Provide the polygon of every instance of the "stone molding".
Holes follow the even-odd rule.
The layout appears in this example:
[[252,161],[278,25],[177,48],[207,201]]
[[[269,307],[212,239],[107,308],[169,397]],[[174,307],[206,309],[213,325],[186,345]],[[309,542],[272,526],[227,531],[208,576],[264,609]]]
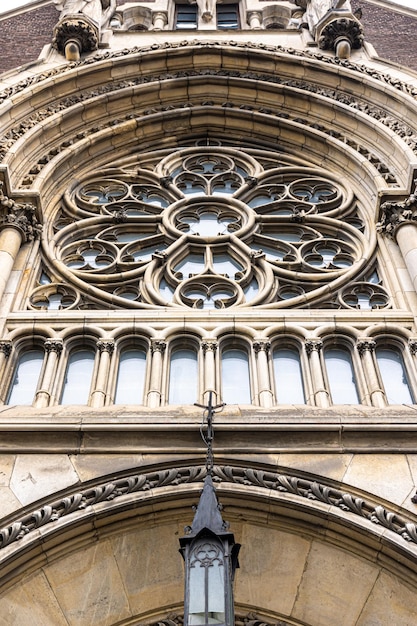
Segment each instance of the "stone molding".
[[[408,544],[417,545],[417,525],[411,515],[407,518],[355,493],[341,490],[329,485],[320,483],[315,480],[292,475],[286,475],[249,467],[213,466],[213,480],[218,484],[239,485],[241,489],[254,487],[269,494],[275,493],[290,494],[293,506],[296,501],[299,506],[306,500],[323,504],[332,507],[336,516],[337,509],[352,516],[353,525],[356,517],[363,532],[363,522],[367,522],[369,532],[374,525],[392,533],[391,539],[385,532],[385,539],[397,546],[399,540],[403,540],[403,552]],[[175,487],[192,483],[202,483],[206,474],[206,468],[201,466],[164,469],[140,474],[133,474],[105,483],[91,485],[85,489],[71,493],[60,499],[50,501],[38,509],[33,509],[21,517],[16,518],[0,531],[0,551],[34,532],[34,541],[40,536],[44,538],[44,533],[38,534],[39,529],[53,524],[55,534],[57,524],[71,514],[71,522],[76,523],[76,513],[94,509],[96,504],[115,502],[122,497],[126,503],[126,496],[140,492],[148,492],[156,497],[159,489],[166,493],[167,487]]]

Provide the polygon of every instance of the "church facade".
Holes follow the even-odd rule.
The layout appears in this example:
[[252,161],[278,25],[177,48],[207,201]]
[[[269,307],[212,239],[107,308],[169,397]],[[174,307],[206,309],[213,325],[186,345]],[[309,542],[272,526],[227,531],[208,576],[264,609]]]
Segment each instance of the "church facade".
[[[183,624],[184,577],[178,539],[190,523],[207,471],[211,473],[223,514],[241,547],[234,589],[235,623],[289,626],[411,626],[417,622],[417,326],[417,77],[415,71],[378,56],[368,39],[365,17],[354,2],[321,2],[317,0],[175,3],[171,0],[132,3],[78,0],[53,5],[43,1],[9,18],[23,22],[35,10],[54,17],[50,37],[39,58],[0,76],[0,298],[0,626]],[[213,468],[206,458],[207,406],[214,406]],[[413,10],[391,13],[417,22]]]

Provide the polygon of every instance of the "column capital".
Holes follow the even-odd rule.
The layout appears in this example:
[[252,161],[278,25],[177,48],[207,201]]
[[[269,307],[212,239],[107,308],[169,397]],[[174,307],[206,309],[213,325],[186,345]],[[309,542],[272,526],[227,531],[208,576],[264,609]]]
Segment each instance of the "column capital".
[[0,230],[9,227],[15,228],[20,234],[24,242],[31,241],[39,237],[43,228],[36,217],[36,207],[30,203],[19,203],[14,200],[3,193],[3,183],[0,181]]
[[12,348],[12,342],[9,340],[3,340],[1,341],[0,342],[0,352],[2,352],[6,358],[10,355]]
[[59,338],[56,338],[52,339],[46,339],[44,343],[44,348],[47,353],[51,352],[55,352],[58,354],[60,354],[63,348],[63,340]]
[[268,353],[270,349],[271,345],[270,341],[266,339],[260,338],[261,339],[256,339],[254,340],[252,345],[255,352],[256,353],[263,351],[266,353]]
[[115,343],[113,339],[101,339],[96,342],[96,345],[100,353],[107,352],[111,355],[113,352],[115,347]]
[[217,349],[218,345],[217,339],[213,339],[209,338],[207,339],[203,339],[201,343],[201,347],[204,353],[208,352],[212,352],[215,353]]
[[310,338],[305,340],[305,348],[308,355],[315,351],[319,353],[321,350],[323,346],[323,342],[321,339],[317,338]]
[[375,340],[374,340],[370,338],[366,337],[364,338],[359,338],[357,341],[356,346],[359,353],[361,355],[367,351],[372,352],[375,350],[376,344]]
[[[417,194],[416,189],[409,197],[402,201],[387,201],[382,204],[380,208],[380,219],[377,225],[377,230],[383,234],[392,238],[394,238],[400,226],[408,223],[412,223],[416,224],[417,220]],[[417,178],[413,183],[417,184]]]
[[417,353],[417,338],[409,338],[408,343],[408,345],[410,352],[412,355],[416,355]]
[[163,354],[166,348],[166,343],[164,340],[158,339],[151,339],[151,350],[152,354],[156,352]]

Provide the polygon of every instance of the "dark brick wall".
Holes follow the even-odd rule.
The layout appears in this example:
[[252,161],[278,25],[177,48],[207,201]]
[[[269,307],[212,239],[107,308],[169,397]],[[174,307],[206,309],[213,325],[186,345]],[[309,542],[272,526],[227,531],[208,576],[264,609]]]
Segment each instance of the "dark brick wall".
[[[352,6],[355,11],[360,6],[363,14],[361,20],[364,26],[366,40],[373,44],[378,54],[384,58],[417,70],[417,18],[411,18],[386,9],[382,9],[363,0],[352,0]],[[37,59],[43,46],[51,42],[53,28],[60,15],[53,4],[4,20],[0,20],[0,73]],[[125,0],[118,0],[118,4],[123,4]]]
[[352,8],[354,10],[361,6],[362,11],[362,16],[361,21],[365,30],[365,37],[375,48],[379,56],[383,58],[400,64],[412,69],[417,70],[417,18],[411,18],[407,16],[403,16],[398,13],[369,4],[365,1],[361,0],[351,0]]
[[37,59],[44,45],[51,42],[53,28],[58,19],[59,14],[54,5],[49,5],[23,13],[23,14],[0,21],[0,73]]

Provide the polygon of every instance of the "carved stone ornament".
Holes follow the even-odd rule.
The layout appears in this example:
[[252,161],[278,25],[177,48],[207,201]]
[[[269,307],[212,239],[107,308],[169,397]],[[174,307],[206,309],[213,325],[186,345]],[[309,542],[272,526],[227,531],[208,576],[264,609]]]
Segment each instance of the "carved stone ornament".
[[98,49],[99,39],[99,28],[91,21],[83,17],[76,17],[72,18],[66,17],[56,25],[54,30],[53,45],[62,54],[66,54],[66,47],[68,43],[73,42],[77,43],[81,52],[90,52]]
[[362,339],[358,339],[356,346],[358,351],[360,355],[364,354],[367,351],[372,352],[374,351],[376,346],[376,342],[372,339],[368,338],[364,338]]
[[111,355],[113,352],[115,347],[115,343],[113,339],[104,339],[102,340],[98,340],[96,345],[100,353],[104,352],[108,352]]
[[[235,626],[291,626],[288,622],[282,620],[274,621],[266,621],[256,614],[254,613],[249,613],[245,615],[235,613]],[[143,626],[183,626],[184,622],[184,615],[180,615],[175,613],[170,613],[166,618],[153,622],[144,624]]]
[[[345,17],[341,18],[335,19],[326,24],[319,34],[317,43],[320,49],[327,50],[334,50],[337,52],[339,43],[343,41],[348,41],[352,49],[357,49],[361,47],[364,39],[363,28],[361,24],[356,19],[352,19]],[[345,55],[337,54],[343,58],[347,58]]]
[[408,341],[408,345],[410,353],[414,356],[417,354],[417,339],[413,338],[410,338]]
[[215,353],[217,349],[218,345],[217,341],[213,339],[206,339],[201,342],[201,347],[204,353],[208,352],[212,352]]
[[55,352],[58,354],[62,353],[63,347],[63,340],[61,339],[47,339],[44,344],[45,351],[49,353],[50,352]]
[[166,347],[166,343],[164,340],[156,339],[152,339],[151,342],[151,350],[152,354],[155,352],[160,352],[161,354],[165,351]]
[[320,352],[323,346],[323,343],[321,339],[307,339],[305,342],[305,348],[308,355],[310,355],[313,351]]
[[37,219],[35,206],[29,203],[21,204],[3,194],[3,183],[0,181],[0,229],[7,227],[15,227],[20,233],[24,242],[31,241],[40,236],[42,228]]
[[12,349],[12,344],[10,340],[2,340],[4,341],[0,341],[0,352],[3,353],[6,358],[9,357],[10,354]]
[[[253,486],[270,494],[274,492],[291,494],[291,504],[298,499],[321,502],[369,523],[377,525],[393,533],[396,541],[400,538],[413,544],[417,544],[417,527],[415,522],[387,509],[383,506],[362,498],[354,493],[349,493],[309,479],[251,468],[224,466],[213,466],[213,480],[218,483],[235,484],[245,487]],[[117,478],[110,482],[93,486],[68,494],[64,497],[44,504],[41,508],[28,511],[20,518],[10,521],[9,525],[0,529],[0,550],[51,523],[57,524],[61,519],[71,514],[74,521],[76,511],[82,512],[96,504],[113,501],[121,497],[140,492],[152,492],[160,488],[174,487],[178,485],[203,482],[207,472],[205,466],[171,468]],[[412,498],[413,502],[417,502],[417,498]]]
[[264,339],[258,339],[253,342],[253,348],[256,354],[257,352],[263,351],[267,353],[269,352],[271,345],[269,341]]
[[[377,224],[377,230],[383,234],[392,238],[394,238],[399,227],[403,224],[417,222],[417,195],[416,190],[405,200],[396,202],[387,201],[380,206],[380,220]],[[415,180],[413,184],[417,185],[417,180]]]

